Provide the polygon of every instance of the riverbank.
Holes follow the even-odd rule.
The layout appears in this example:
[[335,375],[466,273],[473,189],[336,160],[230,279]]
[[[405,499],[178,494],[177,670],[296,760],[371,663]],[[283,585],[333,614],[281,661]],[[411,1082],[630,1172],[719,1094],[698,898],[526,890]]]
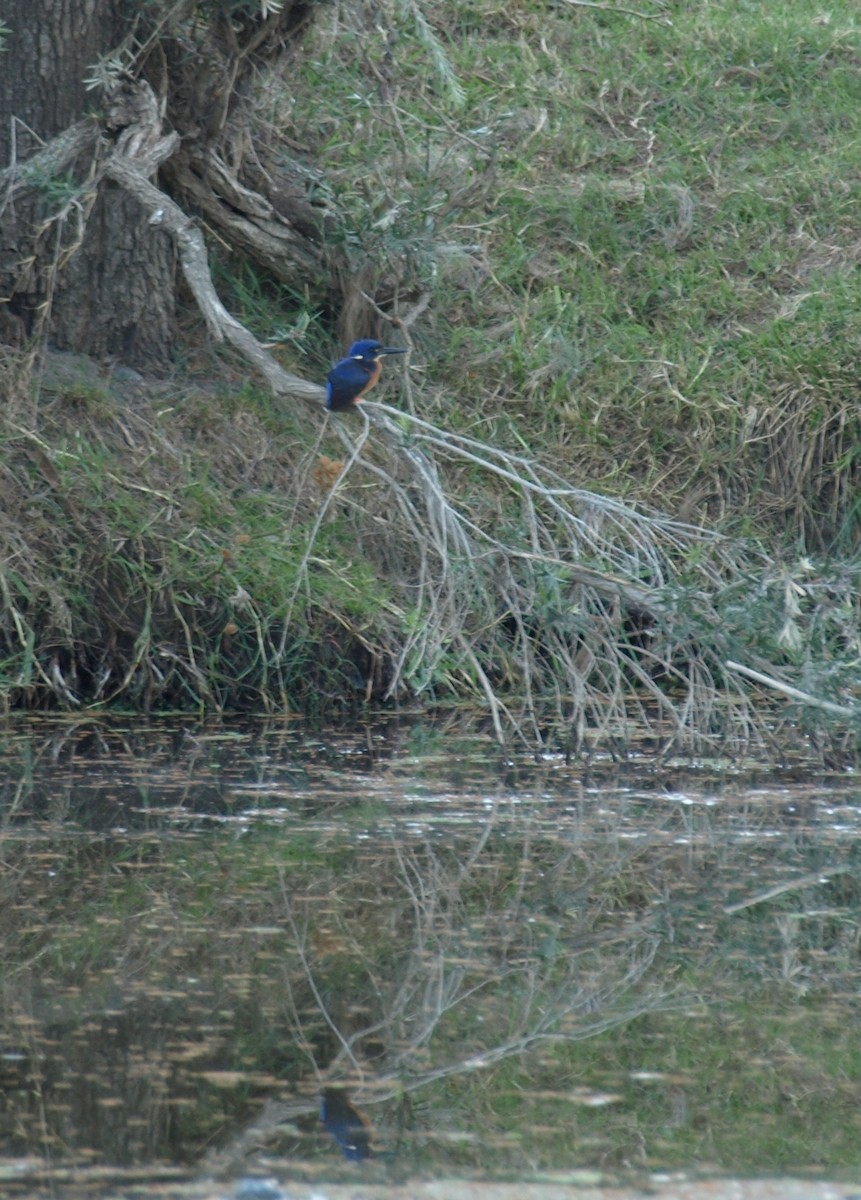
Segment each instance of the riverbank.
[[[379,90],[378,66],[355,58],[356,13],[309,30],[286,92],[271,78],[258,100],[283,141],[327,168],[315,186],[341,245],[343,297],[286,288],[216,239],[211,247],[213,276],[226,305],[294,375],[322,384],[352,314],[381,323],[407,350],[362,412],[325,417],[317,401],[275,398],[234,351],[212,343],[196,309],[183,310],[171,376],[56,353],[43,344],[4,348],[0,372],[4,399],[0,699],[7,709],[302,713],[331,719],[369,706],[480,706],[500,740],[590,756],[650,740],[658,751],[779,757],[798,738],[828,761],[857,761],[861,627],[856,378],[859,318],[853,281],[861,235],[854,146],[861,113],[850,26],[792,1],[731,16],[712,5],[659,6],[651,13],[531,5],[505,15],[489,5],[481,20],[442,5],[398,37],[407,58],[390,63],[398,95]],[[357,147],[345,134],[344,112],[362,111],[363,154],[381,171],[378,191],[356,187]],[[417,72],[406,48],[432,59]]]

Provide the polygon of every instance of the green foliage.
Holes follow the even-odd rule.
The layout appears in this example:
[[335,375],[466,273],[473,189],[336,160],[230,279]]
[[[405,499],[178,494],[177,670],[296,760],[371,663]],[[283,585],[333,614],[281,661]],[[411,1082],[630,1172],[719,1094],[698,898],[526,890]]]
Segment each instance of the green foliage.
[[30,169],[27,173],[28,182],[41,196],[43,212],[48,213],[53,213],[60,209],[64,208],[78,197],[81,191],[80,185],[71,174],[59,175],[48,171],[42,172],[36,169]]
[[251,263],[225,261],[216,255],[213,261],[213,279],[220,294],[232,310],[242,314],[243,323],[263,342],[307,357],[316,373],[324,373],[324,358],[319,352],[319,345],[325,336],[321,307],[311,302],[308,293],[299,293],[276,281],[262,276]]

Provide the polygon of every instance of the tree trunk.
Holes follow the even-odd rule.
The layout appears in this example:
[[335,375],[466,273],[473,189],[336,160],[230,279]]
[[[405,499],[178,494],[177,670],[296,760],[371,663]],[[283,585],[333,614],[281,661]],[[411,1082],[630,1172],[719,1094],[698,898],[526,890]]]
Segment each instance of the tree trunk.
[[[0,299],[0,308],[19,320],[27,336],[45,330],[54,346],[150,368],[168,363],[172,346],[175,270],[172,243],[164,232],[147,224],[136,201],[116,186],[101,184],[95,197],[86,180],[95,158],[93,144],[76,157],[65,177],[36,179],[33,190],[0,199]],[[117,48],[130,25],[128,0],[7,0],[2,17],[9,28],[0,73],[0,164],[14,166],[32,158],[42,144],[82,119],[99,94],[87,92],[84,83],[100,57]]]

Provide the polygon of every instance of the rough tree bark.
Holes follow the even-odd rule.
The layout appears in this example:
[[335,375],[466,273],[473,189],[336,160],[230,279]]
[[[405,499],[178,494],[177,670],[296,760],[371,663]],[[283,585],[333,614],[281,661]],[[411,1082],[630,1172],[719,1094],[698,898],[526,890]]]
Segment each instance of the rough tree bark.
[[[94,163],[95,138],[55,175],[44,163],[44,174],[31,173],[30,188],[0,195],[0,302],[25,335],[33,335],[45,319],[52,344],[98,356],[115,356],[132,365],[156,366],[167,362],[173,342],[175,252],[165,231],[146,225],[133,198],[111,183],[89,191],[85,185]],[[10,167],[26,163],[43,145],[81,119],[94,103],[83,82],[96,61],[117,46],[128,30],[129,8],[125,0],[7,0],[3,14],[8,33],[0,78],[0,163]]]
[[[170,359],[177,249],[167,227],[142,208],[139,178],[106,166],[118,150],[141,170],[146,157],[128,144],[136,128],[153,138],[170,131],[150,166],[189,215],[201,217],[231,249],[254,259],[281,280],[325,287],[329,270],[321,245],[328,214],[315,200],[311,173],[286,160],[280,150],[250,136],[249,81],[286,55],[308,19],[314,0],[285,0],[278,9],[229,1],[202,14],[194,0],[138,7],[121,0],[9,0],[3,19],[9,28],[0,76],[0,150],[5,173],[0,176],[0,311],[27,336],[46,331],[54,345],[151,368]],[[83,82],[109,54],[119,59],[109,88],[87,92]],[[94,106],[91,138],[80,123]],[[135,110],[140,104],[155,106],[156,120]]]

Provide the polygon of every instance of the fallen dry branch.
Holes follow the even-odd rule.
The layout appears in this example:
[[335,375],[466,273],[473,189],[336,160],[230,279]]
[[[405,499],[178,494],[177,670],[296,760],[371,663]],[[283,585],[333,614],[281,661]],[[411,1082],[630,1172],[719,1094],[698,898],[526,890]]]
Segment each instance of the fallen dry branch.
[[[363,405],[378,435],[368,452],[351,456],[352,469],[365,468],[379,481],[400,524],[397,538],[404,547],[415,613],[392,667],[388,694],[447,681],[453,692],[470,680],[486,703],[501,742],[514,730],[534,741],[548,706],[586,738],[588,724],[600,733],[628,728],[631,718],[667,724],[668,741],[698,739],[712,722],[725,684],[720,663],[698,662],[698,647],[689,643],[690,664],[679,664],[673,627],[679,618],[670,594],[680,572],[696,561],[696,587],[687,594],[698,599],[705,619],[717,625],[709,597],[730,571],[730,543],[709,532],[576,487],[528,458],[445,430],[381,404]],[[464,470],[481,473],[482,483],[473,502],[455,476]],[[498,518],[491,522],[478,512],[494,494]],[[647,630],[638,646],[628,633],[632,622]],[[753,725],[750,711],[736,727],[746,737]],[[512,713],[511,689],[518,693],[519,718]],[[745,710],[747,697],[737,689],[735,703]],[[672,640],[663,649],[659,630]],[[346,488],[345,475],[335,486]]]
[[[523,454],[492,446],[370,400],[361,407],[365,427],[357,441],[347,420],[331,423],[348,450],[347,467],[336,480],[310,530],[305,563],[335,494],[363,514],[364,548],[375,560],[382,578],[399,582],[401,635],[389,665],[387,695],[470,691],[485,703],[501,743],[513,734],[531,743],[543,740],[542,726],[561,722],[573,746],[583,748],[611,740],[624,744],[642,731],[660,732],[665,747],[717,747],[732,754],[762,743],[773,711],[744,686],[744,679],[767,684],[793,698],[813,705],[814,698],[777,680],[778,670],[751,645],[744,645],[752,667],[738,666],[738,648],[750,639],[744,602],[770,575],[786,593],[781,574],[761,552],[705,529],[580,488]],[[839,718],[855,715],[851,708],[824,699],[816,707]],[[370,475],[377,488],[350,488],[356,473]],[[725,595],[735,616],[728,623],[722,607]]]

